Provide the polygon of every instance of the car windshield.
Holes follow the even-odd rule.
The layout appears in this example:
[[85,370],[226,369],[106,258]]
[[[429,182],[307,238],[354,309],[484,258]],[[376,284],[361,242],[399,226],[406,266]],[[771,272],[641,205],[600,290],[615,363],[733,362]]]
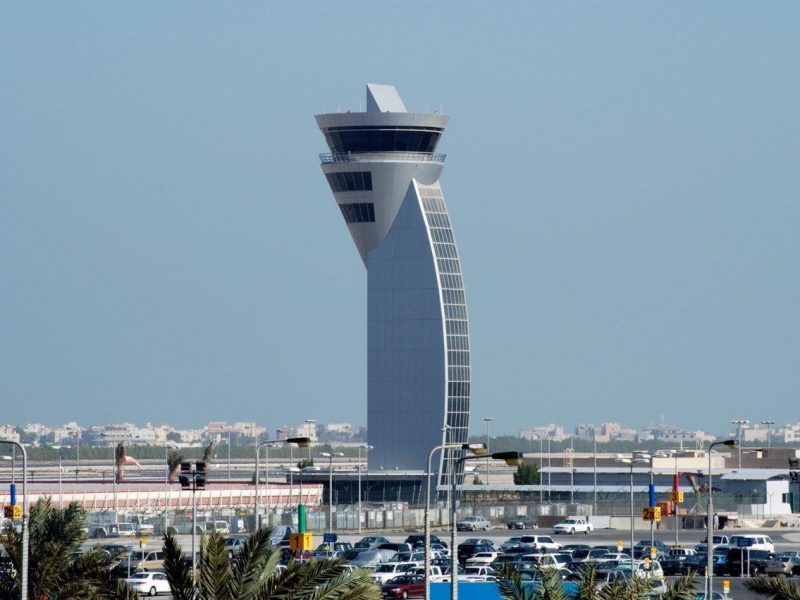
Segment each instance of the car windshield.
[[376,573],[391,573],[395,571],[395,565],[388,564],[384,564],[382,565],[378,565],[375,570]]

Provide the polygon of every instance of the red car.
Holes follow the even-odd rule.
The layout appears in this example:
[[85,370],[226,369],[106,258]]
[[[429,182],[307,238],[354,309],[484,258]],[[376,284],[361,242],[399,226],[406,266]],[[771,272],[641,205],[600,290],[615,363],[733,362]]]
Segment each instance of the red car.
[[388,583],[382,586],[381,591],[384,598],[420,598],[424,597],[425,583],[424,577],[420,575],[405,574],[392,578]]

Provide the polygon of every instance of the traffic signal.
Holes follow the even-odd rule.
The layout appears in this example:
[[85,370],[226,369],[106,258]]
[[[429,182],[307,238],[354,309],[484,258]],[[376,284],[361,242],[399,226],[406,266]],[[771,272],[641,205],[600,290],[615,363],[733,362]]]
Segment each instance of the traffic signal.
[[178,478],[181,486],[183,490],[188,490],[192,488],[191,477],[191,463],[187,461],[182,463],[180,468],[181,472]]
[[205,489],[207,480],[206,475],[206,463],[203,461],[196,461],[196,470],[195,481],[196,489],[201,490]]

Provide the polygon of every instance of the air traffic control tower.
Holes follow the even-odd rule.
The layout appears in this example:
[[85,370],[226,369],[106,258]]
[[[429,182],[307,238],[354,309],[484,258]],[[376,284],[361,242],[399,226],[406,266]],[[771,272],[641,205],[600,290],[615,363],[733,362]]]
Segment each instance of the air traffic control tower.
[[[370,450],[369,471],[425,471],[430,449],[444,443],[460,444],[467,442],[470,404],[470,348],[466,301],[458,251],[439,180],[446,156],[435,151],[449,119],[442,114],[408,113],[394,86],[367,84],[367,111],[316,115],[316,119],[331,152],[321,155],[322,169],[367,272],[368,306],[368,396],[367,421]],[[447,484],[450,460],[459,456],[461,451],[445,456],[436,468],[440,474],[439,484]]]

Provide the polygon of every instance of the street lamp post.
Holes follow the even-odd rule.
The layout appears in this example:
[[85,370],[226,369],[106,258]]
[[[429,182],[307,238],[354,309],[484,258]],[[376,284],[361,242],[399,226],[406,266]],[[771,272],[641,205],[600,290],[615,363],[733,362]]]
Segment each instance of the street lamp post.
[[75,478],[77,482],[79,478],[80,454],[80,438],[81,436],[80,431],[76,435],[76,461]]
[[259,471],[260,448],[265,447],[266,472],[265,475],[265,490],[267,493],[267,520],[269,517],[269,479],[268,448],[269,444],[285,443],[289,444],[290,450],[295,445],[302,448],[307,446],[310,442],[309,438],[305,437],[298,437],[279,440],[269,440],[258,443],[256,447],[255,476],[254,482],[255,484],[254,528],[259,530],[259,509],[260,493],[259,480],[260,476]]
[[320,456],[329,460],[329,495],[328,528],[330,532],[334,532],[333,521],[333,488],[332,484],[333,480],[333,471],[332,462],[334,457],[343,457],[345,453],[339,452],[332,453],[324,452],[320,454]]
[[23,512],[22,523],[22,551],[20,581],[20,596],[21,600],[27,600],[28,596],[28,579],[29,557],[29,532],[28,521],[29,517],[27,487],[27,453],[25,448],[21,443],[10,440],[0,440],[0,443],[10,444],[14,449],[19,448],[22,454],[23,460],[22,508]]
[[229,428],[228,432],[227,451],[228,457],[227,474],[227,478],[229,482],[231,479],[231,432]]
[[357,517],[358,525],[358,533],[361,534],[362,528],[361,524],[362,506],[362,490],[361,486],[362,478],[361,450],[364,449],[368,453],[373,447],[369,445],[366,444],[358,446],[358,462],[357,466],[358,472],[358,513]]
[[424,599],[430,600],[430,517],[429,519],[432,467],[432,462],[433,456],[437,451],[451,449],[457,449],[462,446],[455,444],[443,444],[435,447],[430,451],[428,459],[426,475],[427,485],[426,502],[424,516],[424,530],[425,544],[424,548],[425,592]]
[[552,502],[552,497],[551,474],[551,446],[552,436],[550,432],[548,432],[548,458],[547,462],[548,472],[548,502]]
[[[457,552],[456,533],[457,529],[455,524],[457,495],[457,477],[455,476],[461,464],[468,460],[484,458],[482,453],[463,456],[455,460],[452,464],[452,469],[450,474],[451,484],[451,513],[452,528],[451,547],[450,551],[451,557],[451,592],[450,596],[451,600],[457,600],[458,596],[458,571]],[[512,466],[522,464],[522,452],[497,452],[490,455],[492,459],[505,461],[507,465]],[[468,444],[467,449],[475,451]]]
[[767,447],[771,449],[771,426],[775,424],[775,421],[769,420],[763,420],[762,419],[761,424],[766,425],[767,431]]
[[635,528],[634,513],[634,465],[648,462],[647,455],[638,455],[632,454],[630,458],[623,457],[619,454],[614,462],[630,465],[630,554],[631,578],[635,574],[634,563]]
[[489,470],[490,466],[489,459],[489,454],[488,454],[490,446],[489,443],[489,426],[491,422],[496,419],[493,417],[485,417],[484,420],[486,424],[486,440],[485,445],[487,454],[486,457],[486,485],[488,486],[490,482],[490,477]]
[[749,420],[742,419],[730,421],[732,424],[737,425],[737,437],[738,459],[738,468],[741,469],[742,467],[742,432],[745,426],[749,424]]
[[69,448],[69,446],[55,445],[51,448],[58,450],[59,470],[59,482],[58,480],[59,488],[59,508],[63,508],[63,499],[62,476],[62,449]]
[[707,512],[707,571],[706,575],[707,579],[707,587],[706,598],[713,598],[713,558],[714,554],[713,541],[713,497],[712,474],[712,452],[714,447],[723,445],[729,448],[736,448],[738,443],[734,440],[727,440],[719,442],[715,442],[710,445],[708,451],[708,489]]
[[539,436],[540,445],[539,462],[539,485],[540,489],[539,498],[540,505],[543,504],[543,492],[544,490],[542,474],[543,468],[543,457],[544,453],[543,451],[544,437]]

